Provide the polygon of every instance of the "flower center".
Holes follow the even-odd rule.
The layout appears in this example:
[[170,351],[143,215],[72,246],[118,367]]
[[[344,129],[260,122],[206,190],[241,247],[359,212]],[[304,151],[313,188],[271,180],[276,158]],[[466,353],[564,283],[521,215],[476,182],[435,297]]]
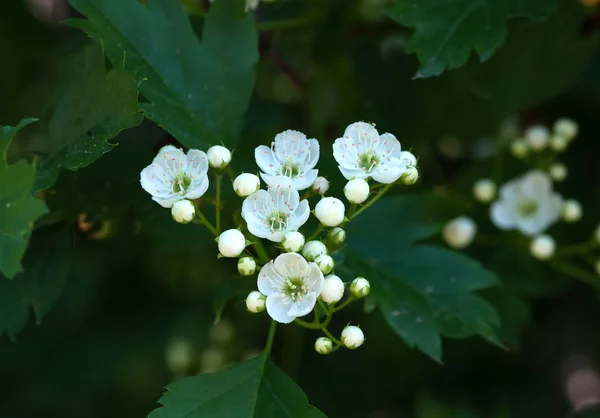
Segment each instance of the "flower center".
[[180,194],[178,195],[183,195],[191,184],[192,182],[191,178],[187,176],[183,171],[174,176],[172,188],[173,193]]
[[379,158],[375,154],[374,150],[370,150],[363,154],[359,155],[358,160],[358,166],[365,171],[370,172],[379,162]]
[[534,215],[538,212],[539,206],[537,202],[532,200],[525,200],[518,205],[517,209],[522,216],[525,217],[530,217]]
[[288,278],[286,283],[284,285],[282,293],[293,302],[301,301],[304,296],[308,293],[308,289],[301,278]]
[[292,158],[288,156],[285,161],[281,166],[281,175],[293,178],[300,174],[301,170],[299,165],[294,163],[292,160]]
[[280,231],[285,229],[287,225],[288,215],[285,213],[275,209],[271,214],[267,216],[267,217],[264,221],[265,225],[273,232]]

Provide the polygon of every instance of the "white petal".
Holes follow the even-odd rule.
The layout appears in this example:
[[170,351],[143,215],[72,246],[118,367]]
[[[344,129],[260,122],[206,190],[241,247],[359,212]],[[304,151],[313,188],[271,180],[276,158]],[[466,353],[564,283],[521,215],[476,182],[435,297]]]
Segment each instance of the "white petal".
[[271,175],[275,175],[279,167],[280,163],[274,160],[272,151],[268,146],[260,145],[255,150],[255,159],[257,164],[262,171],[266,173]]
[[294,188],[299,191],[306,189],[312,185],[316,179],[318,175],[318,169],[312,169],[307,171],[304,175],[295,177],[293,181]]
[[323,288],[324,284],[324,278],[323,274],[318,267],[316,263],[310,263],[310,270],[307,281],[306,280],[306,285],[310,290],[318,295],[320,294]]
[[290,219],[292,220],[291,225],[288,225],[288,230],[296,231],[306,223],[310,215],[310,209],[308,200],[305,199],[299,203],[297,207],[294,212],[293,221],[291,217]]
[[185,195],[186,199],[196,199],[204,195],[208,188],[209,184],[207,173],[203,173],[198,176],[194,177],[192,183],[188,189]]
[[357,148],[355,143],[350,138],[342,137],[337,139],[336,139],[333,145],[333,151],[335,160],[337,161],[339,165],[347,169],[354,169],[358,168],[357,164],[358,158]]
[[290,278],[306,276],[309,272],[309,266],[307,261],[299,254],[291,252],[292,253],[285,253],[277,257],[274,262],[274,270],[283,277]]
[[172,184],[162,167],[155,164],[152,164],[143,169],[140,175],[140,182],[143,189],[153,196],[164,198],[169,197],[172,193]]
[[282,285],[280,276],[276,273],[274,269],[273,262],[269,262],[263,266],[259,273],[257,281],[258,289],[261,293],[267,296],[280,291]]
[[546,224],[544,219],[539,217],[532,217],[528,218],[523,218],[519,219],[518,228],[523,234],[528,236],[532,236],[536,235],[546,229]]
[[295,303],[293,303],[287,313],[289,316],[298,317],[304,316],[310,313],[314,308],[318,294],[311,292],[306,295],[300,300]]
[[288,214],[294,211],[298,205],[299,201],[299,192],[290,185],[282,186],[280,180],[283,177],[279,177],[276,181],[276,185],[269,188],[268,192],[271,198],[274,203],[274,207],[280,211]]
[[522,178],[522,190],[525,195],[530,196],[545,196],[549,194],[552,187],[552,183],[548,175],[538,170],[533,170],[535,171],[531,171]]
[[361,169],[348,169],[340,165],[338,167],[343,176],[348,180],[351,180],[357,178],[363,179],[367,179],[370,175],[363,170]]
[[319,159],[320,150],[320,146],[318,141],[314,138],[309,140],[309,146],[310,152],[307,164],[307,168],[311,169],[315,167]]
[[355,139],[362,139],[362,137],[375,135],[379,137],[379,134],[374,126],[368,123],[362,122],[356,122],[351,124],[346,128],[344,133],[344,137],[349,137]]
[[273,201],[269,193],[264,190],[258,190],[244,200],[242,207],[242,216],[246,222],[249,230],[253,236],[261,238],[266,238],[271,232],[264,228],[263,221],[274,209]]
[[282,295],[278,294],[272,294],[267,296],[266,303],[266,308],[267,312],[271,318],[277,322],[286,324],[292,322],[296,317],[288,315],[288,311],[290,307],[290,304],[285,304],[283,301]]
[[520,182],[517,180],[513,180],[506,183],[500,188],[499,195],[502,200],[513,200],[520,199],[521,193],[522,195]]
[[174,194],[166,198],[156,197],[151,198],[162,206],[166,208],[171,208],[175,202],[179,201],[184,199],[184,197],[177,194]]
[[187,157],[181,149],[176,148],[172,146],[164,146],[156,156],[152,162],[162,167],[168,173],[177,173],[181,171],[186,172],[188,163]]
[[401,147],[400,143],[395,136],[389,133],[385,133],[380,136],[379,149],[380,153],[384,155],[388,158],[400,158]]
[[504,230],[509,229],[514,227],[516,214],[514,212],[513,208],[508,203],[501,201],[497,201],[492,204],[490,208],[490,216],[493,224],[499,228]]
[[372,178],[376,181],[380,183],[386,184],[390,184],[394,182],[399,179],[406,169],[406,167],[403,162],[396,158],[394,158],[389,161],[381,161],[371,174]]
[[293,186],[293,180],[289,177],[277,175],[271,175],[263,173],[260,173],[260,175],[263,180],[269,188],[278,187]]

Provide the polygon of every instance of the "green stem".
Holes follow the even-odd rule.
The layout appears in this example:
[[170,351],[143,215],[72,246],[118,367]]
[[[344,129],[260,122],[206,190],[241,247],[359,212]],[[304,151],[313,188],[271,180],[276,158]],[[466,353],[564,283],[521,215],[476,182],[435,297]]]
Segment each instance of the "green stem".
[[221,233],[221,193],[222,175],[218,174],[217,174],[215,179],[216,185],[216,229],[219,234]]
[[323,230],[324,230],[324,226],[321,224],[320,224],[316,231],[307,239],[306,238],[306,242],[311,241],[318,237]]
[[323,327],[322,330],[326,336],[332,340],[337,346],[341,346],[342,345],[341,341],[334,337],[329,330],[325,327]]
[[593,286],[597,286],[600,284],[600,280],[594,275],[578,267],[573,265],[567,261],[563,261],[555,259],[553,259],[548,262],[548,265],[554,269],[567,275],[576,278],[585,283]]
[[332,312],[337,312],[343,309],[350,304],[356,300],[353,296],[351,296],[349,297],[340,305],[332,308]]
[[595,248],[598,247],[598,243],[594,240],[589,241],[578,244],[571,245],[562,247],[557,250],[557,256],[576,255],[585,254],[589,252]]
[[294,322],[303,327],[309,329],[317,330],[322,328],[322,324],[312,323],[296,318],[294,321]]
[[352,220],[354,219],[367,209],[374,203],[378,200],[391,188],[393,184],[387,184],[375,197],[370,200],[364,205],[354,213],[350,219]]
[[352,219],[357,208],[357,204],[353,203],[352,203],[349,208],[347,216],[348,219]]
[[274,340],[275,333],[277,324],[274,320],[271,320],[270,326],[264,351],[265,354],[268,355],[270,354]]
[[199,224],[206,226],[212,234],[216,237],[220,235],[215,228],[206,218],[199,209],[200,208],[196,207],[196,218],[194,218],[193,222]]
[[266,249],[260,240],[258,240],[251,245],[253,245],[255,249],[260,262],[263,264],[267,264],[270,260],[270,257]]

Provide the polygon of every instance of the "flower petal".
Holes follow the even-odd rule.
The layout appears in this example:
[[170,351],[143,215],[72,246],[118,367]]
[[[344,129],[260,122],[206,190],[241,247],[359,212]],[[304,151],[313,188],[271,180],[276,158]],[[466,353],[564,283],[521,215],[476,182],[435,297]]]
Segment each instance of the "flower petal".
[[322,271],[318,267],[316,263],[310,263],[310,271],[306,282],[306,286],[310,289],[310,291],[315,293],[318,295],[320,294],[323,288],[324,284],[324,277]]
[[186,199],[196,199],[204,195],[208,188],[209,184],[207,173],[203,173],[193,179],[192,183],[188,189],[185,195]]
[[406,167],[404,163],[400,160],[396,158],[394,158],[389,161],[383,161],[378,164],[375,168],[371,174],[372,178],[376,181],[380,183],[386,184],[390,184],[398,180],[405,171]]
[[314,293],[315,292],[310,292],[301,299],[296,302],[292,304],[287,313],[290,316],[297,317],[301,317],[306,315],[310,313],[314,308],[318,294]]
[[179,201],[184,199],[184,197],[177,194],[172,194],[172,195],[166,198],[156,197],[151,198],[165,208],[171,208],[175,202]]
[[187,167],[185,173],[192,179],[208,172],[208,159],[206,154],[202,151],[195,149],[190,149],[186,155],[187,163]]
[[515,227],[515,217],[516,215],[513,209],[513,207],[506,202],[502,201],[497,201],[492,204],[490,208],[490,216],[493,223],[500,229],[506,230]]
[[172,178],[177,173],[182,172],[180,171],[186,172],[188,164],[188,161],[185,153],[180,149],[170,146],[164,146],[154,158],[153,163],[161,166]]
[[297,207],[294,212],[293,217],[290,217],[290,225],[288,225],[288,231],[296,231],[306,223],[310,215],[310,209],[308,200],[305,199],[299,203]]
[[299,191],[304,190],[311,186],[314,182],[318,176],[318,169],[312,169],[307,171],[304,175],[295,177],[293,180],[293,185],[295,189]]
[[283,284],[281,278],[279,274],[275,272],[274,268],[273,261],[271,261],[263,266],[259,273],[257,281],[258,289],[261,293],[267,296],[281,291]]
[[280,294],[272,294],[267,296],[266,303],[266,308],[267,312],[271,318],[277,322],[286,324],[293,322],[296,317],[288,315],[290,304],[285,304],[283,300],[283,296]]
[[291,252],[289,253],[285,253],[277,257],[274,262],[274,270],[283,277],[290,278],[305,277],[309,272],[309,266],[307,261],[298,253]]
[[279,167],[280,163],[274,160],[273,154],[271,149],[266,146],[262,145],[255,148],[255,159],[257,164],[261,170],[265,173],[272,175],[276,175]]
[[314,138],[309,140],[309,155],[307,161],[306,168],[309,169],[313,169],[316,165],[319,159],[320,151],[320,147],[319,142],[315,139]]
[[347,169],[357,169],[358,167],[357,163],[358,159],[357,147],[356,146],[352,139],[345,137],[340,138],[336,139],[333,145],[333,151],[334,157],[337,163],[341,166]]
[[356,178],[363,179],[367,179],[370,175],[366,172],[360,169],[348,169],[340,165],[338,167],[343,176],[348,180],[351,180]]
[[401,147],[400,143],[395,136],[389,133],[385,133],[380,136],[379,147],[378,151],[382,154],[387,158],[400,158]]
[[140,182],[143,189],[153,196],[164,198],[169,197],[172,193],[172,183],[162,167],[153,163],[142,170],[140,174]]

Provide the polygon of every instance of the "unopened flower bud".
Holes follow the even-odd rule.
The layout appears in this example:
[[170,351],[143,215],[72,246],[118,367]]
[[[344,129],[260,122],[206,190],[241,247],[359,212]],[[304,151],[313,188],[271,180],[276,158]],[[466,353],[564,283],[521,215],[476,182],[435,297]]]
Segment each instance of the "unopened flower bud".
[[238,268],[238,272],[243,276],[249,276],[254,274],[256,270],[256,262],[253,257],[247,256],[239,258],[237,266]]
[[533,151],[541,151],[545,149],[548,145],[550,134],[548,130],[545,126],[541,125],[533,125],[527,129],[525,133],[525,137],[527,142]]
[[218,248],[221,255],[225,257],[229,257],[234,258],[239,256],[244,250],[246,246],[245,236],[239,230],[235,229],[230,229],[223,232],[218,238]]
[[253,313],[257,313],[261,312],[265,310],[266,298],[263,294],[258,291],[253,291],[246,297],[246,304],[247,310]]
[[554,239],[548,235],[543,234],[538,236],[533,239],[530,245],[530,252],[532,255],[534,257],[541,260],[546,260],[550,258],[554,255],[556,245]]
[[553,135],[550,140],[550,145],[551,149],[557,152],[563,152],[567,149],[568,143],[569,141],[565,138],[559,135]]
[[451,247],[457,249],[464,248],[471,244],[475,236],[477,228],[475,222],[470,218],[465,216],[461,216],[450,221],[442,228],[442,235],[447,244]]
[[344,293],[345,287],[343,282],[338,276],[334,275],[327,275],[324,279],[323,287],[320,296],[323,301],[330,304],[335,303],[342,299]]
[[246,197],[257,191],[260,187],[260,179],[256,175],[249,173],[244,173],[237,176],[233,183],[234,190],[238,196],[242,197]]
[[367,200],[370,192],[370,188],[368,183],[363,179],[353,179],[348,181],[344,188],[344,194],[349,202],[355,204],[360,204]]
[[575,222],[581,219],[582,215],[582,209],[581,204],[577,201],[573,199],[568,199],[563,203],[562,212],[562,218],[567,222]]
[[171,209],[172,211],[172,216],[175,221],[179,223],[186,224],[193,220],[195,213],[195,208],[192,202],[186,199],[185,200],[181,200],[174,203]]
[[567,168],[564,164],[557,162],[552,164],[549,168],[549,174],[551,178],[555,181],[559,182],[564,180],[567,176],[568,172]]
[[208,161],[211,167],[220,170],[224,170],[231,161],[231,153],[228,149],[220,145],[216,145],[209,148],[207,152]]
[[187,339],[177,339],[168,344],[165,354],[165,359],[167,366],[172,373],[177,374],[184,373],[191,365],[193,361],[194,353],[193,347]]
[[290,231],[285,234],[282,241],[282,245],[285,251],[290,252],[300,252],[303,248],[305,243],[305,239],[303,235],[299,232],[295,231]]
[[529,146],[527,142],[525,140],[521,139],[517,139],[511,143],[511,147],[510,150],[512,155],[517,158],[521,159],[526,158],[529,154]]
[[361,298],[367,296],[370,292],[370,284],[368,280],[363,277],[357,277],[351,282],[350,290],[353,296],[357,298]]
[[482,203],[487,203],[491,202],[494,198],[496,194],[496,185],[492,180],[488,179],[480,179],[474,184],[473,191],[474,196],[476,200]]
[[308,241],[304,246],[302,250],[302,254],[306,260],[310,262],[314,262],[317,257],[322,254],[327,254],[327,247],[322,242],[318,241]]
[[347,348],[351,349],[355,349],[363,344],[365,339],[363,331],[359,327],[355,326],[348,326],[343,329],[341,336],[341,341]]
[[222,319],[217,323],[212,326],[209,330],[208,340],[213,343],[226,345],[233,341],[235,334],[235,328],[232,322],[226,319]]
[[564,138],[568,141],[572,140],[577,136],[579,129],[578,123],[569,118],[563,117],[556,120],[553,126],[554,133]]
[[315,214],[317,218],[324,226],[333,227],[337,226],[344,221],[345,213],[345,206],[340,200],[334,197],[325,197],[318,202],[315,208]]
[[330,248],[336,249],[340,247],[344,242],[346,238],[346,231],[340,227],[336,227],[328,231],[327,238],[327,242]]
[[409,166],[416,167],[417,165],[417,160],[416,158],[411,152],[407,151],[401,151],[399,157],[399,159],[404,161],[405,165],[411,167]]
[[322,195],[326,193],[329,189],[330,185],[330,183],[326,178],[322,177],[317,177],[313,183],[312,186],[312,190],[316,193]]
[[414,166],[408,166],[405,170],[400,179],[405,185],[410,185],[415,184],[419,177],[418,169]]
[[324,355],[330,354],[333,348],[333,345],[332,340],[326,337],[320,337],[316,339],[314,347],[317,353]]
[[200,362],[200,369],[201,373],[214,373],[222,370],[225,365],[226,357],[224,351],[218,347],[214,346],[210,346],[201,353],[199,364]]
[[323,274],[327,274],[331,272],[333,269],[334,265],[334,261],[332,257],[326,254],[320,254],[320,255],[316,257],[314,261],[317,265]]

